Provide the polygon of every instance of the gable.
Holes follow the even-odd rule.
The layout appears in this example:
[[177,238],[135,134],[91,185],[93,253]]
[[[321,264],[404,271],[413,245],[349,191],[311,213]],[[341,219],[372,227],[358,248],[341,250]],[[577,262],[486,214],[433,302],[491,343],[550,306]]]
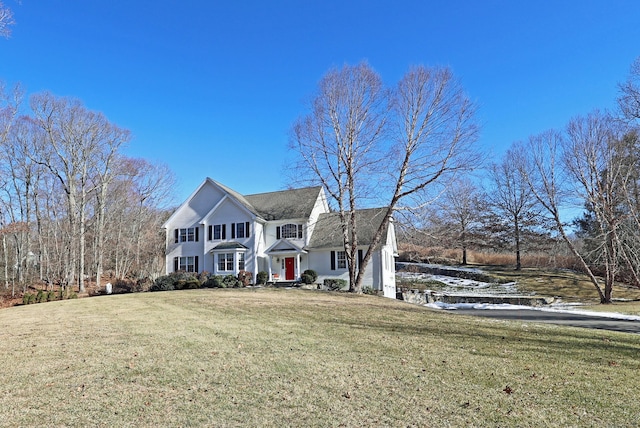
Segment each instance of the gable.
[[218,222],[223,222],[221,223],[236,221],[245,221],[253,219],[252,213],[245,208],[244,205],[229,197],[224,197],[206,216],[205,221],[210,224]]
[[280,240],[266,250],[265,253],[288,252],[307,252],[293,243],[287,240]]
[[174,212],[165,223],[162,227],[167,228],[174,220],[178,219],[180,224],[194,224],[199,223],[204,216],[209,212],[209,210],[223,198],[225,194],[219,187],[215,186],[213,181],[207,178]]

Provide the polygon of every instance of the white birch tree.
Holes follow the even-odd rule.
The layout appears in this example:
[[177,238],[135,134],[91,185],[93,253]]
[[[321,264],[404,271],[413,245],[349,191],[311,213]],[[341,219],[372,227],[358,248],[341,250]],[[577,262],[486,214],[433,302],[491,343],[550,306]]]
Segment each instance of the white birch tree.
[[[298,153],[305,168],[298,168],[297,172],[310,171],[315,181],[320,182],[338,205],[349,271],[350,291],[361,292],[364,270],[388,226],[394,211],[402,207],[421,203],[422,196],[437,184],[461,172],[477,166],[479,157],[471,144],[476,140],[478,127],[475,121],[475,106],[466,95],[450,70],[443,68],[414,67],[407,72],[394,89],[385,90],[378,75],[366,63],[328,72],[322,79],[305,115],[297,121],[293,129],[293,147]],[[375,185],[376,196],[384,201],[386,209],[383,219],[374,234],[361,263],[354,263],[358,247],[357,227],[355,211],[363,206],[369,187],[366,182]]]

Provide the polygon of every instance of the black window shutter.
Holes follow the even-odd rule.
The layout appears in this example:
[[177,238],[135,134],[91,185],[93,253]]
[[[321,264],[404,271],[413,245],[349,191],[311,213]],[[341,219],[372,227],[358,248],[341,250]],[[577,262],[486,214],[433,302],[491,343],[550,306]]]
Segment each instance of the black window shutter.
[[214,226],[210,225],[208,227],[208,240],[211,241],[212,239],[212,231],[213,227]]
[[361,266],[363,259],[363,251],[362,249],[358,249],[358,267]]
[[194,272],[198,273],[199,271],[198,260],[198,256],[195,256],[194,259]]
[[298,238],[301,239],[302,239],[303,231],[303,225],[299,224],[298,227]]
[[179,231],[178,229],[174,229],[174,235],[175,239],[174,242],[177,243],[179,242]]
[[335,270],[336,268],[336,258],[335,260],[336,253],[335,251],[331,251],[330,254],[331,260],[331,270]]
[[195,227],[195,242],[198,242],[199,240],[199,226]]
[[174,272],[177,272],[179,268],[179,264],[178,264],[179,262],[178,257],[174,257]]
[[247,239],[250,235],[249,230],[250,224],[251,223],[247,222],[245,224],[245,237],[247,237]]
[[276,229],[276,238],[279,239],[280,239],[281,235],[281,228],[278,226]]
[[236,224],[234,223],[232,223],[231,226],[231,239],[235,239],[235,228]]
[[222,239],[225,240],[226,238],[226,224],[223,224],[222,227]]

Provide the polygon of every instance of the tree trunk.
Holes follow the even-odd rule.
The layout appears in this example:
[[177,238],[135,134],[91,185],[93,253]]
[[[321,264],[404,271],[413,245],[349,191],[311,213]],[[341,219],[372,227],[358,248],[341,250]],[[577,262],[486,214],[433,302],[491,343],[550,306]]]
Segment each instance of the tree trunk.
[[515,227],[514,235],[515,233],[515,238],[516,260],[516,266],[515,270],[520,272],[521,268],[521,261],[520,238],[520,227],[519,222],[517,216],[513,216],[515,217],[514,223]]
[[8,290],[9,288],[9,284],[8,277],[9,279],[8,268],[9,264],[7,246],[6,239],[6,235],[3,234],[2,237],[3,250],[4,260],[4,275],[5,289]]

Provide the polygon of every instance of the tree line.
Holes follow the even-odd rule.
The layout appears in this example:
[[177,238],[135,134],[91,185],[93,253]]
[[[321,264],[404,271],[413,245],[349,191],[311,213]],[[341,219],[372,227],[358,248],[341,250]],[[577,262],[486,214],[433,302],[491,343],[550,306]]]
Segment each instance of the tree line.
[[[640,147],[637,128],[640,114],[640,59],[634,63],[628,80],[620,85],[619,109],[614,112],[597,111],[572,119],[563,130],[550,130],[513,143],[502,159],[485,167],[487,187],[482,188],[471,174],[486,166],[476,146],[478,129],[475,106],[449,68],[417,66],[410,69],[394,86],[388,87],[368,64],[331,69],[321,80],[316,91],[291,130],[291,146],[297,154],[296,179],[322,184],[340,219],[351,290],[360,293],[364,271],[392,218],[403,219],[417,229],[440,236],[463,249],[463,263],[469,247],[513,249],[519,269],[522,249],[562,241],[591,279],[603,303],[610,302],[614,280],[623,278],[640,288],[640,227]],[[83,293],[88,278],[99,285],[103,276],[136,280],[154,277],[163,272],[165,239],[160,227],[168,214],[165,208],[173,179],[168,167],[124,156],[122,150],[130,140],[130,133],[109,121],[103,114],[88,110],[79,100],[44,92],[30,96],[28,104],[19,86],[10,90],[0,86],[0,237],[2,241],[0,266],[5,288],[16,289],[37,281],[64,286],[74,285]],[[375,204],[388,207],[360,263],[356,262],[360,245],[358,235],[357,210]],[[569,224],[564,213],[569,207],[579,207],[585,215]]]
[[56,96],[48,92],[31,95],[27,108],[24,94],[19,86],[9,89],[0,84],[0,205],[1,273],[5,289],[12,288],[12,292],[43,281],[49,288],[75,286],[84,293],[87,280],[93,280],[99,287],[105,273],[111,278],[137,280],[154,277],[164,271],[164,236],[159,228],[167,215],[166,204],[174,177],[167,167],[123,155],[122,150],[130,140],[130,133],[109,121],[103,114],[89,110],[78,99]]
[[[614,111],[596,110],[586,115],[573,117],[563,129],[546,131],[512,143],[500,161],[489,165],[486,186],[477,185],[467,177],[457,178],[426,215],[428,228],[434,235],[441,237],[448,231],[449,241],[463,250],[462,262],[466,264],[466,248],[510,249],[515,252],[516,269],[521,269],[521,250],[525,247],[536,252],[562,241],[580,269],[588,275],[602,303],[611,303],[614,281],[622,281],[640,288],[640,157],[640,57],[632,65],[629,78],[619,86],[618,108]],[[582,211],[577,218],[567,219],[567,213]]]
[[[375,234],[374,247],[393,214],[411,230],[410,235],[429,236],[462,249],[462,262],[467,263],[467,248],[507,249],[515,253],[516,269],[520,269],[522,249],[548,250],[561,242],[590,278],[603,303],[611,302],[613,281],[623,279],[640,288],[640,148],[638,125],[640,117],[640,61],[633,62],[628,80],[621,84],[617,111],[597,111],[571,120],[563,130],[550,130],[513,143],[501,160],[486,165],[476,147],[478,126],[475,117],[476,108],[448,68],[418,66],[410,69],[395,86],[385,87],[379,75],[367,64],[332,69],[324,75],[303,114],[291,129],[291,144],[300,162],[293,168],[296,178],[324,185],[334,209],[340,213],[342,234],[353,292],[359,290],[360,278],[369,259],[357,264],[354,256],[359,245],[355,212],[375,198],[387,208],[387,215]],[[585,212],[584,218],[567,221],[567,212],[578,207]]]

